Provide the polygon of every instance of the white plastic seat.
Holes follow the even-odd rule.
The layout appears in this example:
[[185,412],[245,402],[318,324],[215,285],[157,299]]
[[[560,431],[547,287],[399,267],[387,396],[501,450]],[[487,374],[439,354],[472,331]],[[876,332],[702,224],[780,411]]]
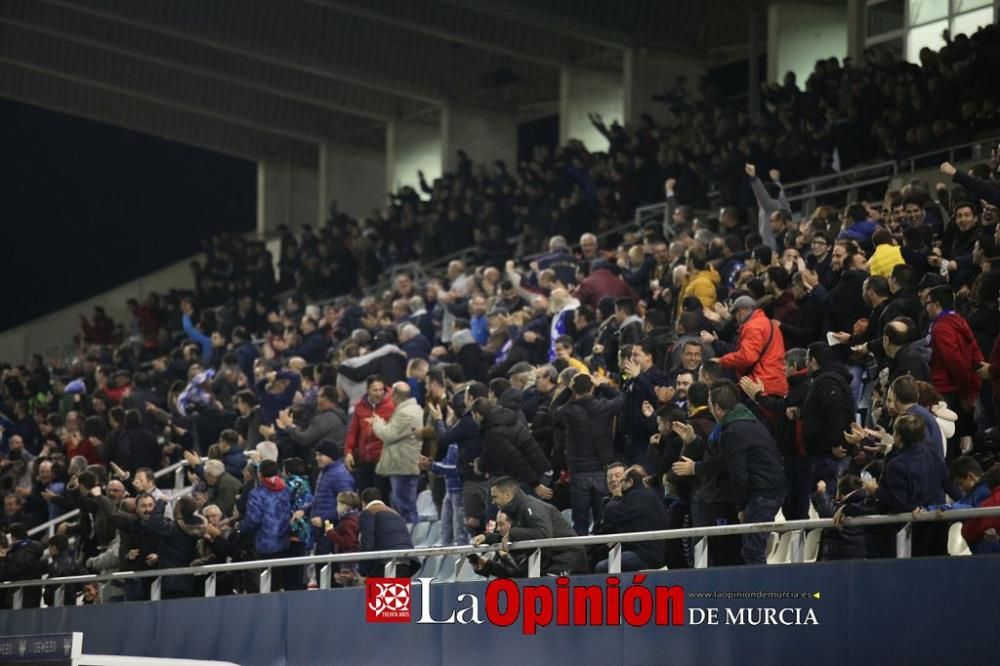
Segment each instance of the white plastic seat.
[[420,547],[422,543],[426,540],[430,530],[431,522],[420,522],[413,525],[411,532],[411,540],[415,547]]
[[417,499],[416,508],[421,521],[436,521],[440,518],[430,490],[424,490],[418,494]]
[[820,544],[822,533],[822,528],[810,530],[806,535],[804,549],[804,562],[814,562],[818,559]]
[[430,556],[423,559],[422,565],[418,575],[421,577],[426,577],[437,578],[442,572],[442,562],[444,556],[437,555],[439,556]]
[[768,538],[765,550],[767,560],[770,562],[770,559],[777,549],[780,536],[778,532],[769,532]]
[[414,546],[422,548],[425,547],[430,547],[439,541],[441,537],[441,525],[440,521],[433,521],[435,522],[423,523],[422,524],[427,525],[427,532],[423,539],[419,542],[414,538]]
[[966,556],[972,554],[968,545],[961,533],[962,522],[951,525],[948,535],[948,553],[952,556]]
[[774,552],[767,560],[768,564],[784,564],[789,561],[790,551],[790,545],[793,532],[789,531],[781,534]]

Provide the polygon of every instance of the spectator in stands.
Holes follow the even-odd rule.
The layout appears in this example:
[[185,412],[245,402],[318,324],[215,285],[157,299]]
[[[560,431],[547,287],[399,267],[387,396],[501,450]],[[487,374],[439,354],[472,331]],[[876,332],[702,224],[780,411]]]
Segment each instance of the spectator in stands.
[[591,263],[589,275],[581,281],[575,293],[581,304],[596,309],[600,300],[607,297],[620,298],[635,298],[636,294],[623,279],[616,274],[611,263],[604,259],[598,258]]
[[239,479],[228,472],[222,462],[217,460],[208,460],[204,466],[204,476],[205,482],[209,489],[208,501],[217,506],[225,517],[231,516],[242,485]]
[[154,499],[154,501],[162,505],[157,509],[162,511],[166,520],[172,520],[173,512],[172,498],[162,490],[156,486],[156,481],[155,474],[152,469],[146,468],[138,469],[133,478],[133,486],[137,494],[147,494]]
[[377,415],[384,420],[390,417],[396,407],[391,396],[387,395],[385,381],[379,375],[371,375],[366,380],[366,394],[355,404],[345,440],[345,449],[344,464],[356,477],[359,488],[377,487],[384,491],[388,486],[388,481],[376,475],[376,466],[383,450],[383,442],[372,430],[372,417]]
[[[825,528],[821,534],[819,560],[863,559],[866,555],[867,549],[864,528],[848,526],[842,526],[838,528]],[[839,508],[849,503],[857,504],[864,500],[865,495],[862,478],[849,474],[838,478],[836,496],[831,498],[827,491],[826,481],[817,481],[816,490],[812,497],[812,504],[821,518],[832,518]]]
[[423,411],[412,396],[408,383],[398,382],[392,386],[392,398],[395,408],[389,420],[383,420],[377,413],[372,417],[371,428],[373,434],[384,443],[375,471],[378,475],[389,478],[392,491],[390,504],[411,525],[420,521],[416,508],[417,486],[419,479],[419,459],[421,448],[420,432],[423,424]]
[[[42,560],[43,548],[39,543],[29,538],[26,525],[22,523],[16,523],[10,526],[9,538],[6,534],[0,535],[0,579],[11,581],[39,579],[45,572],[45,566]],[[42,587],[25,587],[23,593],[22,608],[36,608],[40,606]],[[0,604],[1,608],[12,608],[12,601],[14,590],[5,590]]]
[[359,538],[360,530],[359,517],[361,510],[361,500],[357,493],[350,491],[343,491],[337,495],[337,511],[339,519],[336,525],[329,521],[325,522],[325,535],[330,542],[334,553],[356,552],[360,549]]
[[[894,447],[899,453],[887,460],[876,497],[882,509],[888,513],[898,513],[911,512],[918,507],[943,503],[949,488],[949,475],[942,459],[929,447],[924,444],[925,434],[925,422],[919,417],[907,413],[897,417],[893,425]],[[923,524],[914,524],[912,534],[912,553],[914,557],[947,554],[947,539],[948,525],[942,521]]]
[[346,437],[347,415],[338,404],[336,388],[328,385],[320,388],[317,395],[316,410],[304,429],[295,425],[288,409],[281,411],[275,423],[276,427],[295,444],[294,454],[299,457],[307,457],[319,441],[329,440],[342,445]]
[[642,411],[643,403],[657,404],[656,388],[669,386],[669,380],[665,373],[657,368],[653,362],[654,347],[650,342],[645,341],[632,345],[630,357],[622,362],[622,370],[627,376],[622,390],[626,397],[623,414],[622,422],[627,438],[624,452],[626,465],[648,465],[646,451],[650,436],[656,432],[655,420],[645,416]]
[[850,372],[835,359],[833,349],[825,342],[815,342],[808,347],[807,365],[810,375],[809,385],[801,407],[799,417],[809,470],[809,485],[814,486],[817,481],[823,480],[828,487],[837,487],[838,479],[845,471],[849,461],[845,435],[854,421],[855,401],[850,388]]
[[[303,506],[300,510],[309,514],[312,526],[321,531],[326,521],[337,523],[337,512],[336,499],[339,493],[356,489],[355,480],[341,459],[341,449],[335,441],[325,440],[316,445],[315,461],[319,472],[316,482],[315,492],[311,505],[307,508]],[[324,540],[316,539],[319,554],[326,553]]]
[[[256,554],[263,559],[279,558],[285,556],[289,547],[290,529],[289,523],[292,514],[290,493],[279,473],[278,464],[266,459],[259,466],[259,485],[250,491],[246,514],[240,523],[240,530],[252,536]],[[291,568],[280,568],[283,575]]]
[[930,361],[932,353],[925,337],[918,337],[918,331],[914,321],[906,317],[900,317],[891,321],[885,326],[881,346],[888,360],[888,383],[892,384],[898,377],[908,375],[919,381],[931,381]]
[[[573,526],[577,534],[582,535],[589,533],[591,525],[601,524],[602,507],[608,495],[604,469],[613,461],[613,419],[621,410],[625,401],[624,394],[610,386],[605,389],[606,379],[578,373],[571,382],[573,398],[555,411],[556,421],[565,428],[566,453],[570,475],[570,492]],[[602,388],[600,397],[595,394],[595,388]]]
[[[508,534],[493,533],[476,536],[472,543],[498,543],[506,539],[515,542],[537,539],[573,537],[577,535],[559,511],[552,505],[522,492],[519,481],[510,477],[500,477],[491,482],[490,493],[492,502],[510,519]],[[563,574],[584,572],[588,569],[584,550],[578,547],[548,548],[542,550],[541,574]],[[527,575],[527,551],[513,551],[513,558],[518,561],[518,570],[515,575]],[[490,575],[490,570],[481,559],[477,570],[486,575]]]
[[[360,552],[373,552],[389,550],[412,550],[413,546],[407,523],[402,516],[385,504],[377,488],[368,488],[361,492],[360,498],[363,509],[359,517],[360,533]],[[385,562],[378,560],[366,560],[359,563],[359,571],[362,576],[380,577],[384,575]],[[394,577],[409,578],[416,574],[420,567],[419,560],[411,559],[407,562],[397,562]]]
[[[595,529],[596,534],[617,534],[664,530],[668,528],[667,512],[656,492],[644,485],[645,471],[641,468],[634,466],[625,470],[621,483],[621,491],[610,498],[604,508],[599,529]],[[621,571],[635,571],[643,569],[659,569],[665,564],[665,547],[663,541],[630,542],[622,544],[621,561]],[[604,573],[608,572],[608,559],[603,559],[596,564],[595,573]]]
[[[740,523],[771,522],[780,509],[786,492],[784,472],[776,443],[768,431],[745,406],[739,403],[739,390],[732,382],[720,381],[712,385],[709,407],[719,424],[718,434],[709,437],[704,459],[699,463],[685,457],[673,465],[673,472],[681,476],[714,477],[715,483],[724,486],[730,497]],[[743,564],[766,564],[766,533],[743,534],[741,554]],[[686,445],[697,438],[691,425],[674,422],[674,429]],[[732,519],[731,509],[722,509],[728,521]],[[734,555],[724,553],[723,557],[733,558],[727,563],[735,563]],[[718,499],[725,500],[727,494],[719,493]]]
[[736,372],[741,376],[747,376],[763,385],[766,393],[776,395],[783,395],[787,393],[788,387],[784,363],[785,347],[781,329],[770,320],[763,310],[758,309],[752,298],[748,296],[741,296],[733,302],[733,314],[740,327],[739,336],[734,350],[719,357],[718,361],[722,368]]
[[[1000,517],[992,516],[963,521],[962,535],[974,554],[994,554],[1000,551]],[[995,464],[984,474],[984,482],[988,486],[990,494],[978,505],[982,507],[995,507],[1000,506],[1000,465]]]
[[482,442],[482,454],[474,464],[476,470],[491,478],[510,476],[518,480],[526,492],[531,492],[544,499],[551,499],[553,491],[547,486],[552,477],[552,465],[545,457],[526,424],[517,413],[503,407],[496,406],[486,398],[478,398],[472,405],[472,415],[479,425]]
[[965,319],[954,311],[954,295],[950,287],[940,286],[929,291],[925,300],[928,317],[930,321],[931,374],[934,387],[945,398],[949,407],[959,415],[956,437],[949,444],[949,460],[959,456],[959,440],[966,440],[960,444],[963,451],[971,447],[971,437],[975,430],[973,412],[981,381],[975,370],[985,361],[978,346],[975,336]]
[[[441,522],[441,541],[438,545],[465,545],[469,540],[469,536],[465,526],[465,513],[463,503],[463,488],[464,484],[459,466],[460,458],[459,446],[456,442],[448,445],[447,452],[441,461],[432,461],[428,458],[421,456],[421,469],[429,468],[434,474],[445,477],[446,491],[443,501],[440,518]],[[440,418],[440,409],[436,413]]]

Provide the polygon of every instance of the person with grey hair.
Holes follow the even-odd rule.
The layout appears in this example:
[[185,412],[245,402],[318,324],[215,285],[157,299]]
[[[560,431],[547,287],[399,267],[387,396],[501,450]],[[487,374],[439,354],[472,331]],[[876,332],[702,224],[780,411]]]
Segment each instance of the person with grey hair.
[[425,299],[422,296],[416,295],[409,299],[409,305],[411,313],[408,319],[409,322],[414,324],[429,342],[433,341],[435,337],[435,332],[433,320],[429,312],[428,313]]
[[740,327],[739,335],[733,350],[717,359],[722,368],[735,372],[740,377],[748,376],[763,386],[763,391],[770,395],[783,396],[788,393],[788,383],[785,372],[785,346],[781,328],[768,317],[756,304],[750,296],[741,296],[733,302],[732,313]]
[[571,252],[565,237],[557,235],[548,240],[549,253],[537,260],[537,272],[541,273],[547,270],[553,271],[556,280],[566,286],[576,283],[576,260]]
[[416,504],[419,476],[419,459],[422,447],[421,433],[423,425],[423,411],[412,395],[409,385],[403,381],[392,385],[392,393],[395,409],[387,421],[376,414],[371,417],[372,433],[383,441],[383,449],[375,469],[376,473],[389,478],[391,489],[390,503],[409,524],[416,524],[419,520]]
[[241,490],[241,482],[226,471],[225,466],[220,460],[209,460],[204,465],[204,477],[208,490],[208,501],[217,505],[221,510],[224,517],[230,517],[235,506],[237,497]]
[[432,345],[430,341],[421,331],[417,326],[412,323],[406,323],[400,326],[398,335],[399,339],[399,346],[406,354],[408,360],[412,360],[416,358],[425,359],[429,358]]

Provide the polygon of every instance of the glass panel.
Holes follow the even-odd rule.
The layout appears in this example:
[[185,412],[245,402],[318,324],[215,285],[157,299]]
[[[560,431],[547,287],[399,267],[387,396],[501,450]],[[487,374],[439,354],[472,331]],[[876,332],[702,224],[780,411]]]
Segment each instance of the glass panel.
[[952,21],[952,25],[951,32],[952,36],[965,33],[968,37],[972,35],[981,27],[994,23],[994,11],[993,7],[987,7],[982,9],[966,13],[955,17]]
[[949,0],[909,0],[909,14],[908,19],[910,27],[938,19],[948,17],[948,4]]
[[903,38],[901,37],[895,39],[868,45],[868,48],[870,48],[875,52],[886,50],[892,52],[896,58],[897,61],[903,59]]
[[945,44],[942,33],[948,25],[948,20],[943,20],[920,27],[911,29],[907,36],[907,60],[912,63],[920,64],[919,53],[922,48],[927,47],[937,52]]
[[903,28],[904,18],[904,0],[890,0],[867,7],[867,36],[871,37]]
[[991,4],[993,0],[952,0],[953,9],[951,13],[955,14],[972,9],[986,6]]

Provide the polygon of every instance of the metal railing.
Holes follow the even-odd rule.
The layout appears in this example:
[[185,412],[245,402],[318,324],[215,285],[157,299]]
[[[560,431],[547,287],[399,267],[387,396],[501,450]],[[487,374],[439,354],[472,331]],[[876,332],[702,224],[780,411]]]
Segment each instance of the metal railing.
[[992,150],[1000,141],[1000,136],[991,136],[987,138],[979,139],[941,149],[930,151],[906,158],[902,161],[908,164],[908,171],[913,172],[919,169],[935,166],[944,161],[952,162],[969,159],[976,160],[989,159]]
[[[161,579],[170,576],[204,575],[204,597],[215,597],[217,574],[259,569],[259,593],[271,592],[271,570],[275,568],[311,565],[321,566],[317,584],[320,589],[330,589],[334,564],[376,560],[386,561],[385,576],[394,577],[399,561],[437,556],[460,555],[455,565],[456,578],[468,564],[464,556],[506,550],[531,550],[528,560],[528,578],[541,577],[541,551],[546,548],[558,548],[609,545],[608,574],[621,574],[622,544],[656,540],[697,539],[694,549],[694,568],[708,568],[709,539],[714,537],[761,533],[792,533],[789,563],[804,563],[805,531],[835,527],[832,519],[810,519],[793,521],[741,524],[630,533],[530,540],[502,545],[436,547],[295,557],[143,571],[125,571],[102,575],[83,575],[0,583],[0,589],[14,589],[13,608],[22,608],[24,588],[55,585],[54,606],[64,602],[64,586],[93,582],[97,583],[152,578],[150,600],[160,600]],[[844,519],[844,526],[861,527],[903,524],[896,534],[896,555],[900,560],[911,557],[911,529],[914,522],[951,522],[969,519],[1000,516],[1000,507],[983,508],[857,517]]]
[[[190,490],[193,486],[186,486],[184,472],[187,461],[181,460],[154,473],[154,479],[162,478],[172,473],[174,474],[174,482],[173,493],[174,497],[179,497],[186,491]],[[80,509],[73,509],[33,528],[28,531],[29,537],[46,532],[50,536],[54,535],[58,526],[78,516]],[[202,458],[203,462],[208,459]]]

